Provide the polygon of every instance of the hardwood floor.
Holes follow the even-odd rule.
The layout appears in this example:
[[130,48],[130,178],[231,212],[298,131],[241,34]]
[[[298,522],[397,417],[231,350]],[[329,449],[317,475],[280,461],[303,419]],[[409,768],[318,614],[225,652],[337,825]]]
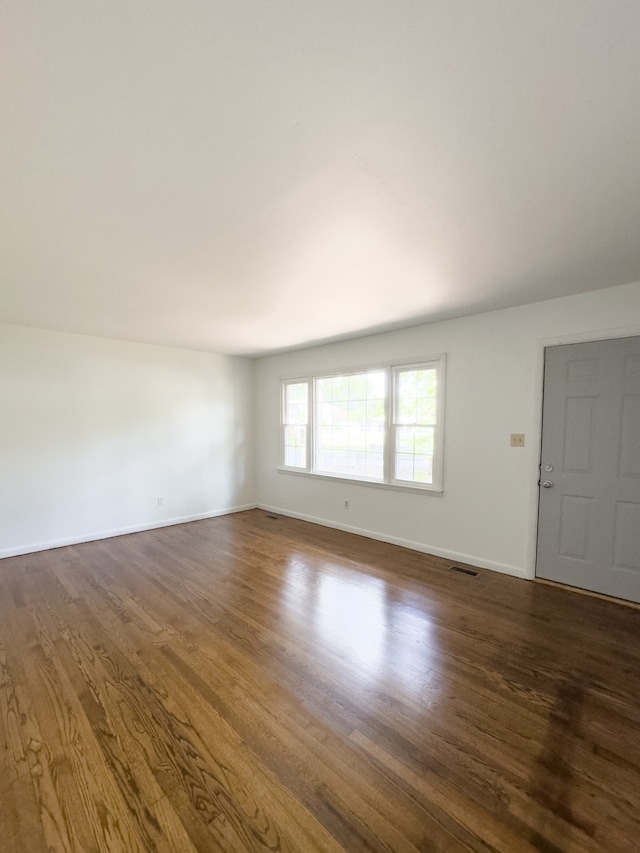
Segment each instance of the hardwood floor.
[[0,561],[0,849],[5,853],[52,851],[256,851],[468,851],[612,853],[637,850],[640,844],[640,610],[481,570],[476,576],[452,571],[447,561],[256,510],[240,514]]

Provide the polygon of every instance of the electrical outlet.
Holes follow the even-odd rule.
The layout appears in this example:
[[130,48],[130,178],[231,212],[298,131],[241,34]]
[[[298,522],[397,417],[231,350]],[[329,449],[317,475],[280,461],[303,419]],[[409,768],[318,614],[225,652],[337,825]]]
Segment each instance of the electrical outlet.
[[163,506],[164,501],[163,497],[160,497],[160,495],[157,499],[157,504],[159,507]]
[[510,443],[511,447],[525,447],[525,434],[511,434],[511,438]]
[[344,500],[344,508],[347,509],[349,508],[349,502],[348,500]]

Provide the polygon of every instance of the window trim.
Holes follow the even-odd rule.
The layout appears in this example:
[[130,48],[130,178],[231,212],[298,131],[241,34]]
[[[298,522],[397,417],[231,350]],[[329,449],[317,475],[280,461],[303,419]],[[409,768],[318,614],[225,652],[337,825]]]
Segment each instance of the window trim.
[[[278,472],[342,483],[346,482],[371,487],[438,496],[443,495],[444,433],[446,372],[446,352],[404,360],[396,360],[309,373],[284,376],[279,377],[280,401],[280,440]],[[357,374],[364,374],[376,370],[384,370],[386,374],[385,417],[385,434],[383,480],[370,479],[354,476],[313,471],[316,448],[315,407],[315,380]],[[436,423],[434,437],[433,478],[431,485],[397,479],[394,475],[394,457],[396,424],[394,418],[396,387],[396,376],[403,369],[433,369],[437,371],[438,386]],[[307,467],[303,468],[284,465],[284,389],[287,385],[307,382],[308,403],[306,459]]]
[[317,415],[315,408],[316,383],[320,380],[359,375],[364,375],[374,372],[385,373],[385,389],[384,404],[385,418],[384,429],[388,429],[389,384],[388,365],[378,365],[361,368],[354,368],[347,371],[332,371],[328,373],[310,375],[308,381],[310,385],[313,404],[310,414],[310,419],[313,418],[313,425],[311,431],[311,437],[312,445],[308,468],[308,472],[314,476],[331,477],[340,480],[345,480],[382,485],[388,483],[387,470],[386,443],[383,451],[383,475],[382,479],[371,477],[336,473],[338,472],[313,470],[314,461],[316,457],[318,430],[316,421]]
[[[280,464],[279,470],[283,470],[292,472],[309,473],[311,469],[311,428],[310,423],[312,411],[312,402],[313,398],[308,377],[301,377],[282,379],[280,382],[281,396],[280,403],[280,450],[279,454]],[[307,417],[305,450],[306,464],[304,468],[284,465],[285,451],[285,426],[290,426],[285,421],[286,400],[284,390],[286,386],[307,383]]]
[[[390,373],[392,380],[390,387],[390,409],[388,415],[389,439],[388,443],[389,463],[389,484],[397,486],[408,487],[442,492],[444,455],[443,451],[445,381],[446,353],[426,360],[414,363],[402,363],[390,365]],[[411,481],[402,480],[396,477],[393,461],[395,455],[397,436],[397,428],[402,425],[396,421],[395,407],[397,402],[397,382],[395,378],[400,372],[408,370],[433,369],[435,366],[437,378],[436,419],[434,430],[434,450],[432,468],[432,484],[425,486],[415,484]]]

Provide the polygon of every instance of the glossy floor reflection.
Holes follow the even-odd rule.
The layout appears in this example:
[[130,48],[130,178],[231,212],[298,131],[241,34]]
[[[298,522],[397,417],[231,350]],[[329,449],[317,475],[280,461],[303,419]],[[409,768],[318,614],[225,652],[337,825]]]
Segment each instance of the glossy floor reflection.
[[325,653],[333,665],[342,666],[346,678],[369,689],[378,686],[421,695],[428,690],[432,702],[438,664],[437,633],[429,615],[404,602],[402,597],[382,579],[370,576],[366,572],[333,564],[329,561],[315,562],[309,559],[306,563],[298,553],[288,566],[282,591],[283,617],[299,631],[309,632],[318,657]]

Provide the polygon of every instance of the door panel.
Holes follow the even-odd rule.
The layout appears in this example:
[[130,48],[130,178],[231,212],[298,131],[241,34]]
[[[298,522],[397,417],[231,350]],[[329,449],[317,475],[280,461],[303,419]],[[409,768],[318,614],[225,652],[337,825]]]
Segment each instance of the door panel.
[[630,476],[640,477],[640,395],[625,395],[622,402],[622,424],[620,450],[620,459],[619,472],[621,476]]
[[589,553],[590,540],[589,533],[593,498],[570,495],[562,495],[561,500],[560,537],[560,547],[559,551],[562,556],[580,560],[589,560]]
[[563,447],[563,462],[565,472],[581,472],[585,473],[591,471],[593,464],[593,451],[597,398],[591,397],[572,397],[566,399],[565,425]]
[[545,353],[545,369],[537,564],[537,576],[640,602],[640,337],[548,348]]
[[616,511],[614,541],[614,567],[640,572],[640,504],[620,501],[616,505]]

